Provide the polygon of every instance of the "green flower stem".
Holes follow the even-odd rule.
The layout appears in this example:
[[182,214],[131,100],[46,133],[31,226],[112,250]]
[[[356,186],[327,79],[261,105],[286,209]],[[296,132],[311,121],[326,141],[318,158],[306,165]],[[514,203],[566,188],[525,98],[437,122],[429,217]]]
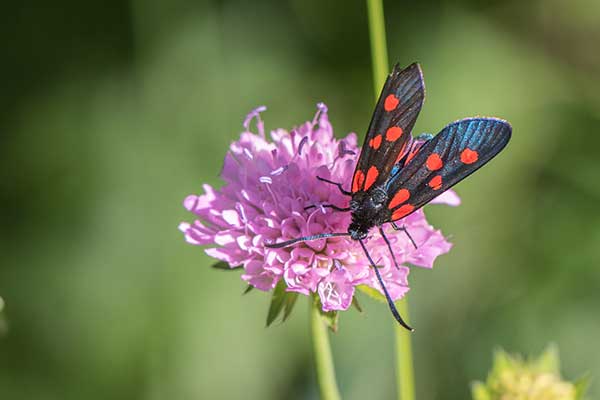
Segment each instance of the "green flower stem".
[[382,0],[367,0],[367,6],[368,10],[371,51],[373,71],[373,79],[375,97],[376,101],[386,80],[386,77],[389,72],[386,38],[383,7]]
[[[403,400],[415,400],[415,395],[413,361],[411,339],[411,332],[400,326],[399,324],[395,323],[396,351],[396,370],[398,386],[398,399]],[[397,309],[407,323],[410,324],[408,305],[406,297],[396,303]]]
[[[373,72],[373,77],[376,101],[384,84],[389,71],[383,7],[382,0],[367,0]],[[412,358],[411,337],[409,332],[394,322],[395,327],[396,345],[396,355],[398,394],[398,400],[415,400],[413,361]],[[398,310],[408,324],[408,304],[406,298],[397,303]]]
[[319,308],[319,303],[315,301],[311,301],[310,320],[317,379],[320,393],[321,400],[340,400],[341,398],[336,381],[332,354],[328,337],[329,333],[321,315]]

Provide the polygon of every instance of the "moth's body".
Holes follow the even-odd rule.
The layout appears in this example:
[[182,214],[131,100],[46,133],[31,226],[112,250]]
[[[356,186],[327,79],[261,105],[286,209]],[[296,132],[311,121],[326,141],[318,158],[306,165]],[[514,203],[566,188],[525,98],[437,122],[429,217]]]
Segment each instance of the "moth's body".
[[388,197],[384,188],[379,186],[373,188],[366,192],[361,191],[354,194],[350,202],[351,218],[352,221],[348,228],[348,232],[351,238],[355,240],[360,240],[366,238],[370,229],[376,226],[380,226],[385,223],[390,221],[391,211],[384,205],[387,203]]

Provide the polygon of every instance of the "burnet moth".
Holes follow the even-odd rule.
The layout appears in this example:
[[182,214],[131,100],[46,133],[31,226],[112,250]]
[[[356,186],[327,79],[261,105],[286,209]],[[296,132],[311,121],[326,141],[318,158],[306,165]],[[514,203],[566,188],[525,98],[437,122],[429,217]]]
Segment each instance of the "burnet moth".
[[321,181],[337,186],[342,193],[350,197],[349,207],[343,208],[332,205],[322,205],[337,211],[351,211],[351,221],[347,232],[324,233],[266,245],[270,248],[281,248],[300,242],[347,235],[358,241],[375,272],[393,315],[400,325],[412,331],[399,314],[363,241],[372,227],[377,227],[388,246],[397,268],[398,267],[393,251],[381,225],[391,223],[395,230],[404,230],[415,247],[418,246],[407,231],[396,223],[415,211],[480,168],[500,152],[507,144],[511,136],[512,128],[508,122],[500,119],[479,117],[463,119],[450,124],[434,137],[412,139],[411,132],[424,101],[425,91],[423,76],[419,64],[415,63],[401,70],[397,64],[387,79],[374,111],[349,190],[343,189],[344,184],[317,177]]

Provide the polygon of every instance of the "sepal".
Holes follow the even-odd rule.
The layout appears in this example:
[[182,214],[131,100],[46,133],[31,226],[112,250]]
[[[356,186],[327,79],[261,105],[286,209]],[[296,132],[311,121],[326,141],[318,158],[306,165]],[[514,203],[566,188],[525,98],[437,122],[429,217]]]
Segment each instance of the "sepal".
[[369,286],[362,284],[364,285],[358,285],[357,288],[358,289],[362,292],[366,294],[370,297],[381,302],[386,303],[387,303],[387,301],[384,295],[382,294],[377,290]]
[[220,270],[230,271],[239,269],[242,266],[231,267],[229,263],[223,261],[219,261],[211,266],[211,268],[215,269]]
[[267,316],[266,325],[268,328],[283,312],[282,322],[286,321],[290,316],[294,308],[298,298],[298,293],[286,291],[287,286],[283,280],[280,280],[273,291],[272,297]]

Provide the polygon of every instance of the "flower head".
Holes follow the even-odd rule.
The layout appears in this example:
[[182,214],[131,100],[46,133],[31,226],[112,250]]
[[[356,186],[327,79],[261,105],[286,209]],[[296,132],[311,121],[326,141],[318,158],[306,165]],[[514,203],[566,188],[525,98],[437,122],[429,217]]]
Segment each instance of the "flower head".
[[[266,107],[260,107],[252,111],[244,121],[244,129],[239,140],[232,143],[224,161],[221,177],[225,183],[219,190],[204,184],[204,194],[188,196],[184,201],[185,208],[196,215],[196,221],[181,223],[179,227],[188,242],[195,245],[211,246],[205,250],[208,255],[229,264],[230,268],[243,267],[242,279],[258,289],[266,291],[273,289],[282,279],[285,283],[286,290],[303,294],[318,293],[324,311],[347,309],[351,303],[356,285],[366,285],[383,292],[358,243],[347,237],[338,237],[299,243],[291,247],[277,249],[265,248],[265,244],[321,233],[334,232],[347,232],[351,214],[323,208],[319,204],[332,204],[346,208],[350,200],[334,186],[317,180],[317,176],[341,183],[348,188],[360,151],[357,145],[357,136],[352,132],[342,139],[335,139],[325,104],[319,103],[317,113],[313,119],[289,131],[277,129],[270,132],[270,141],[266,137],[260,114]],[[407,278],[409,273],[406,263],[431,268],[436,257],[449,251],[451,245],[441,234],[427,223],[423,211],[419,210],[405,218],[402,223],[418,244],[417,250],[404,232],[392,230],[388,225],[384,227],[401,268],[396,269],[385,241],[375,232],[366,240],[366,246],[378,266],[391,296],[395,300],[401,298],[409,289]],[[449,190],[433,202],[455,205],[459,203],[458,196]],[[250,124],[256,118],[257,133],[251,132]],[[308,205],[318,205],[315,209],[304,210]]]
[[476,382],[473,386],[473,396],[475,400],[573,400],[582,399],[587,382],[584,378],[577,383],[566,382],[560,377],[558,352],[552,345],[539,358],[532,360],[524,360],[518,356],[512,356],[503,351],[497,351],[494,357],[494,364],[486,383]]

